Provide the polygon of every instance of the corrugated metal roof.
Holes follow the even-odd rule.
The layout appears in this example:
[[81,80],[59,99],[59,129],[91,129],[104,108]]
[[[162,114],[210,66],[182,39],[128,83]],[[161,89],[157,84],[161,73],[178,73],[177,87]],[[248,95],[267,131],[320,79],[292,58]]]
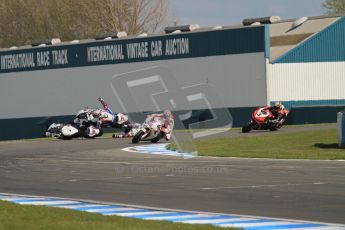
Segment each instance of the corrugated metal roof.
[[304,23],[300,26],[293,29],[292,30],[292,26],[295,20],[282,21],[271,25],[270,26],[271,53],[270,60],[273,61],[279,57],[300,44],[307,39],[318,33],[324,29],[328,27],[341,18],[340,16],[325,16],[323,17],[318,17],[310,18]]
[[295,47],[295,45],[287,45],[283,46],[283,45],[281,46],[271,47],[270,54],[271,57],[278,57],[283,54],[287,52]]
[[273,24],[271,24],[270,29],[271,33],[271,37],[277,36],[298,34],[313,33],[319,32],[322,28],[324,28],[328,26],[340,18],[342,18],[340,16],[336,16],[336,17],[310,18],[304,23],[300,26],[292,30],[291,29],[292,25],[295,20],[283,21],[278,22]]
[[345,17],[343,17],[331,25],[325,28],[318,33],[308,38],[298,45],[275,60],[274,63],[288,63],[311,62],[328,62],[345,61]]

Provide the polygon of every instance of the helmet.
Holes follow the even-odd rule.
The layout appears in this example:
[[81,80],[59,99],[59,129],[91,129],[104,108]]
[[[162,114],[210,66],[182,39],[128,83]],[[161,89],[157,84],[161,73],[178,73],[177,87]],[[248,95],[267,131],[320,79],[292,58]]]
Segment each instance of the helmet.
[[164,110],[164,112],[163,113],[166,119],[173,119],[173,116],[171,111],[169,110]]
[[274,109],[275,109],[279,110],[284,108],[283,104],[280,102],[276,102],[274,105]]
[[117,115],[116,113],[115,121],[116,119],[116,123],[121,124],[126,123],[128,120],[128,116],[124,114],[120,113],[118,113]]

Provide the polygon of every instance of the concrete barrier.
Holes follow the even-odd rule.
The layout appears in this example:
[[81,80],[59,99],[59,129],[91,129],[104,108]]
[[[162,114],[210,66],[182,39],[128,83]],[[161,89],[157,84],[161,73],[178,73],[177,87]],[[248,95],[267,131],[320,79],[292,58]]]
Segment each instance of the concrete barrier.
[[345,111],[341,111],[343,112],[339,112],[337,118],[338,134],[338,139],[339,147],[344,148],[345,148]]

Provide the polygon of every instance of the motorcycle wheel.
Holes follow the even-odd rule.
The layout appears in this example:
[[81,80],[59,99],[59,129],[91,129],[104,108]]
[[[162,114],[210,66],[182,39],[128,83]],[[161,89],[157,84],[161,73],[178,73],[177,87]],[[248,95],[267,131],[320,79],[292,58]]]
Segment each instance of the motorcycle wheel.
[[248,124],[242,127],[242,133],[247,133],[251,131],[252,127],[251,123],[248,123]]
[[157,136],[150,140],[151,143],[157,143],[158,142],[163,138],[164,134],[165,133],[160,132]]
[[140,130],[140,131],[136,133],[136,134],[132,139],[132,143],[135,144],[140,142],[142,137],[145,133],[143,130]]
[[269,123],[269,127],[268,127],[270,131],[277,131],[279,128],[277,123]]
[[103,132],[104,131],[100,130],[100,133],[94,137],[99,137],[103,136]]
[[268,129],[271,131],[277,131],[279,129],[277,127],[273,126]]

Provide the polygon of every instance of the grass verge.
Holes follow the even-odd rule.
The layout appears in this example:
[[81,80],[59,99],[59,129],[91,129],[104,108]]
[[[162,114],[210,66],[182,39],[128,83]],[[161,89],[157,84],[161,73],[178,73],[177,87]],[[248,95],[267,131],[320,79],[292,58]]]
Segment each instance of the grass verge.
[[[42,138],[37,138],[23,139],[0,141],[0,143],[3,142],[22,142],[41,141],[48,141],[55,140],[55,138],[49,137],[40,137]],[[295,125],[284,125],[284,129],[299,127],[321,127],[326,126],[335,125],[335,123],[324,123],[320,124],[315,124]],[[102,136],[102,138],[111,138],[114,133],[121,134],[121,132],[114,132],[114,130],[107,130]],[[189,130],[183,129],[174,129],[174,133],[184,133],[189,132]],[[237,128],[233,128],[231,129],[232,131],[237,130],[241,130],[241,128],[239,127]],[[220,131],[225,131],[229,129],[219,128]],[[208,129],[195,129],[195,131],[199,131],[206,130]]]
[[79,230],[84,229],[121,230],[141,230],[162,229],[173,230],[171,229],[196,230],[209,230],[224,229],[219,227],[215,227],[208,225],[196,225],[172,223],[165,221],[153,221],[133,219],[123,217],[109,216],[103,216],[99,214],[95,214],[70,210],[60,208],[56,208],[41,206],[32,206],[15,204],[8,202],[0,201],[0,230],[10,229],[15,230],[47,229],[51,230],[60,229],[68,229]]
[[[326,130],[310,131],[306,131],[287,133],[279,133],[275,135],[255,136],[251,136],[235,137],[196,141],[194,143],[198,151],[198,155],[205,156],[230,157],[266,158],[287,159],[302,159],[325,160],[345,160],[345,149],[338,148],[337,141],[337,133],[336,129],[324,129]],[[172,144],[167,147],[171,149],[176,149],[176,144]],[[190,143],[180,143],[181,146],[190,146]]]

